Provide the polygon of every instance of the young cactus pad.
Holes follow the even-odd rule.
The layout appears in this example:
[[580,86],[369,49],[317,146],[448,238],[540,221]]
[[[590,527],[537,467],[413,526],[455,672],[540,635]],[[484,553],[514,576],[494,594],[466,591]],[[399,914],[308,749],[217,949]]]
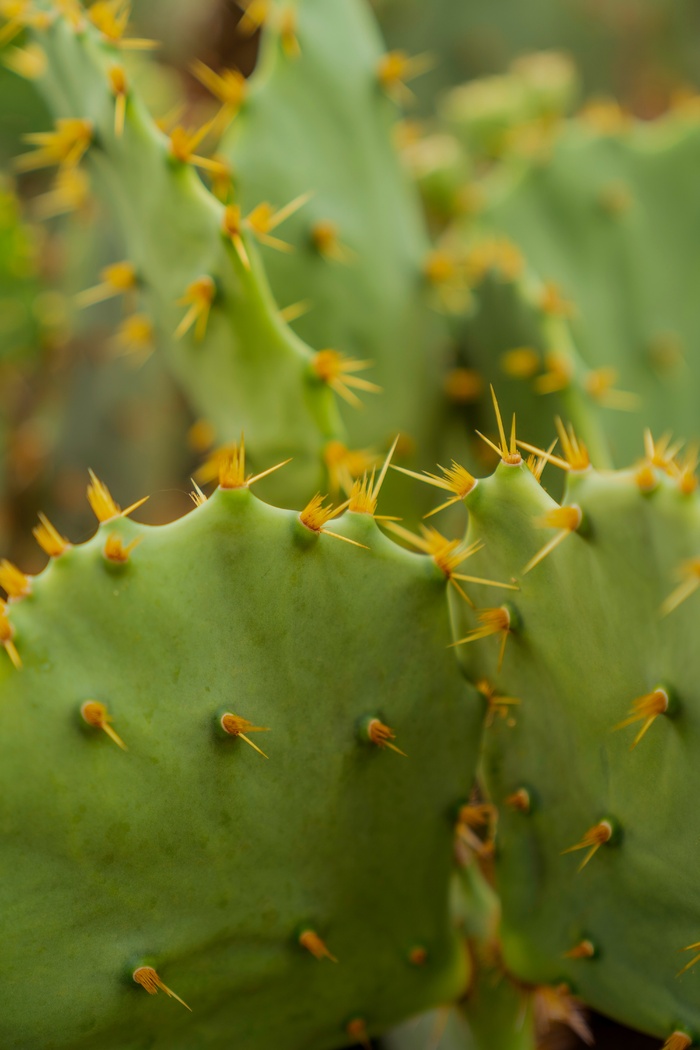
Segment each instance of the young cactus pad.
[[550,498],[527,467],[512,457],[473,489],[465,500],[470,512],[469,540],[486,543],[474,560],[475,572],[516,578],[521,588],[499,607],[487,593],[473,595],[483,607],[473,611],[454,603],[457,649],[469,680],[487,683],[495,694],[519,699],[510,720],[495,718],[485,734],[484,776],[492,801],[500,808],[495,869],[503,907],[502,937],[505,962],[516,977],[534,984],[566,982],[581,1000],[608,1016],[662,1039],[679,1030],[700,1038],[700,971],[679,972],[695,955],[682,950],[700,939],[700,893],[695,872],[699,822],[696,801],[700,783],[696,756],[700,743],[697,643],[700,529],[700,504],[690,473],[657,444],[646,461],[633,469],[603,473],[586,466],[586,454],[567,431],[564,446],[571,466],[561,507]]
[[245,1050],[330,1050],[351,1041],[347,1031],[379,1032],[412,1013],[458,995],[466,980],[466,958],[449,918],[448,893],[455,807],[469,794],[483,709],[481,699],[468,689],[450,652],[444,576],[430,560],[402,550],[382,535],[369,513],[349,513],[329,523],[316,502],[302,516],[258,502],[245,484],[217,491],[185,517],[167,526],[147,527],[130,521],[93,487],[93,504],[103,522],[89,542],[72,548],[44,526],[41,543],[55,554],[46,570],[31,580],[4,563],[1,578],[13,597],[3,618],[0,788],[3,846],[0,1044],[6,1049],[192,1050],[233,1045]]
[[[128,49],[129,39],[116,39],[92,6],[40,4],[52,17],[33,34],[48,63],[38,82],[59,121],[48,144],[54,152],[73,124],[86,135],[80,149],[58,158],[63,178],[80,160],[120,220],[126,259],[103,272],[98,294],[125,291],[135,310],[121,327],[122,338],[149,325],[196,411],[212,423],[219,443],[234,441],[243,426],[256,459],[278,458],[283,445],[295,459],[290,473],[275,478],[275,498],[288,503],[302,490],[310,494],[327,472],[335,488],[338,450],[387,447],[397,430],[404,434],[403,450],[437,455],[443,429],[444,379],[450,337],[423,269],[430,250],[417,195],[401,168],[392,140],[397,108],[392,98],[415,69],[383,51],[373,18],[363,0],[330,5],[323,0],[303,0],[291,5],[260,5],[264,26],[259,66],[248,84],[235,70],[212,71],[199,61],[193,71],[221,104],[217,113],[196,131],[178,127],[162,131],[142,104],[119,45]],[[29,169],[48,159],[30,152],[19,164]],[[336,398],[349,403],[340,414]],[[288,325],[294,319],[301,338]]]
[[[277,497],[290,502],[300,490],[310,494],[323,476],[323,451],[327,442],[343,434],[333,392],[313,370],[314,353],[286,325],[273,298],[254,241],[252,229],[235,208],[227,207],[205,186],[196,169],[203,164],[210,176],[226,176],[226,166],[206,156],[205,131],[212,137],[215,128],[205,126],[201,134],[176,127],[166,134],[156,123],[134,89],[116,41],[97,29],[78,5],[64,5],[65,15],[48,3],[52,21],[35,29],[36,42],[47,56],[46,72],[37,81],[57,117],[56,126],[17,162],[23,169],[59,163],[59,176],[85,170],[109,202],[125,240],[125,257],[103,272],[99,291],[125,295],[135,340],[143,338],[142,330],[157,332],[171,368],[197,412],[210,421],[220,442],[234,442],[244,427],[252,454],[260,461],[281,458],[282,448],[295,458],[291,472],[278,476]],[[82,302],[97,301],[92,290]]]
[[[549,294],[542,300],[550,319],[545,352],[520,387],[533,386],[549,416],[555,411],[550,392],[556,392],[578,429],[589,429],[590,418],[597,417],[605,432],[615,465],[625,465],[638,453],[645,425],[657,433],[672,429],[695,441],[699,436],[697,406],[700,387],[700,356],[696,351],[700,322],[696,285],[696,237],[699,209],[695,174],[700,162],[700,128],[697,105],[690,101],[652,122],[635,122],[612,103],[587,109],[577,118],[563,122],[540,145],[533,158],[506,155],[484,183],[487,206],[479,221],[492,235],[511,237]],[[482,329],[500,322],[486,301]],[[569,327],[571,345],[567,345],[563,327]]]
[[[264,248],[265,264],[276,299],[283,304],[306,301],[310,309],[293,325],[305,341],[316,348],[332,346],[353,358],[370,360],[372,367],[362,374],[382,389],[362,396],[363,411],[350,406],[343,412],[352,444],[385,446],[398,430],[429,458],[440,432],[446,347],[449,339],[445,319],[434,309],[433,292],[423,273],[430,246],[423,224],[418,197],[401,167],[393,139],[399,112],[393,98],[415,66],[385,52],[368,4],[363,0],[330,3],[326,0],[300,0],[293,4],[272,4],[263,32],[261,55],[242,109],[222,140],[221,151],[235,172],[236,192],[245,214],[265,199],[281,205],[310,193],[308,201],[285,225],[281,234],[294,248],[294,253]],[[283,30],[292,24],[294,48]]]

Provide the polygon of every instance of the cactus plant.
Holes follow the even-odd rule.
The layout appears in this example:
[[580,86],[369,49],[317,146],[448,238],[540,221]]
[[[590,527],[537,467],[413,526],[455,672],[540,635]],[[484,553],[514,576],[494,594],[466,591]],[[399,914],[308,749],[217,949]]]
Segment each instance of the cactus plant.
[[[450,652],[444,573],[386,540],[373,520],[371,491],[358,485],[354,510],[334,521],[316,499],[302,514],[274,509],[253,497],[241,452],[222,472],[222,488],[185,517],[163,528],[137,525],[121,512],[97,478],[88,493],[101,525],[91,541],[73,548],[45,521],[36,532],[52,563],[31,580],[6,562],[0,571],[11,600],[3,614],[3,824],[13,877],[3,880],[3,912],[16,918],[5,931],[0,976],[4,1001],[0,1029],[6,1047],[214,1047],[232,1036],[241,1047],[335,1047],[353,1031],[363,1038],[413,1011],[458,994],[466,978],[466,959],[451,925],[447,905],[454,810],[470,791],[483,700],[465,686]],[[159,989],[186,1002],[191,1011],[145,993]],[[18,797],[13,790],[29,764],[34,772]]]
[[566,489],[561,505],[549,497],[512,447],[503,446],[503,461],[491,478],[480,482],[465,499],[470,511],[469,542],[486,544],[477,557],[480,571],[515,578],[521,589],[498,607],[483,593],[476,613],[454,606],[457,651],[469,678],[519,700],[515,727],[497,720],[485,734],[484,769],[487,787],[500,812],[496,865],[503,912],[501,934],[506,963],[515,976],[533,983],[565,980],[583,1000],[606,1014],[681,1047],[690,1046],[700,1020],[699,986],[678,952],[697,940],[698,910],[686,850],[695,833],[692,806],[680,820],[684,799],[692,799],[693,698],[694,694],[693,636],[699,503],[693,479],[658,442],[635,468],[610,473],[593,470],[583,447],[570,431],[561,434],[566,453]]
[[[495,382],[506,405],[515,405],[531,439],[542,444],[550,418],[563,414],[573,421],[599,464],[628,464],[638,453],[646,427],[659,434],[672,428],[692,441],[697,437],[696,401],[697,395],[694,297],[688,292],[694,274],[694,246],[687,218],[697,208],[692,175],[697,159],[698,128],[695,98],[685,96],[667,113],[653,122],[636,122],[615,103],[588,105],[574,118],[531,122],[520,113],[505,112],[497,130],[501,140],[497,158],[467,184],[453,181],[465,164],[452,161],[452,191],[442,202],[443,250],[471,287],[471,308],[455,323],[461,366],[479,371],[484,392]],[[471,123],[481,118],[476,91],[459,95],[444,110],[469,139]],[[676,223],[668,219],[666,203],[670,195],[679,205]],[[525,104],[513,73],[507,76],[511,94]],[[655,268],[664,242],[664,267]],[[534,64],[548,59],[533,55]]]
[[[366,376],[384,392],[366,397],[363,411],[344,405],[345,424],[353,447],[388,446],[398,430],[409,444],[438,459],[441,415],[444,411],[443,383],[448,335],[444,317],[436,309],[423,271],[430,247],[414,191],[400,166],[392,138],[397,112],[394,97],[406,89],[405,81],[418,71],[409,60],[385,52],[370,13],[361,2],[328,4],[323,0],[303,0],[292,7],[280,7],[277,22],[271,13],[259,61],[240,112],[223,139],[220,152],[232,166],[237,201],[247,215],[264,199],[281,204],[311,193],[310,198],[284,227],[284,238],[296,250],[291,254],[264,248],[266,269],[277,300],[284,305],[308,300],[309,309],[294,326],[311,348],[334,347],[351,357],[373,363]],[[293,19],[294,47],[285,42],[284,12]]]
[[[87,154],[115,210],[127,241],[130,257],[107,268],[102,275],[102,294],[129,294],[142,299],[123,335],[132,342],[139,337],[134,324],[165,332],[173,370],[182,380],[196,408],[211,421],[221,440],[234,441],[244,427],[257,454],[280,457],[282,446],[296,457],[289,485],[300,479],[308,491],[319,480],[324,442],[337,434],[340,425],[330,388],[313,372],[313,355],[284,323],[273,300],[249,230],[205,188],[195,170],[197,136],[177,127],[170,136],[160,131],[135,94],[108,32],[119,33],[121,24],[111,26],[109,6],[102,33],[71,7],[77,22],[58,14],[38,35],[50,59],[46,74],[36,82],[47,89],[59,114],[56,130],[40,143],[41,152],[24,162],[24,167],[58,162],[64,175],[73,172],[79,159]],[[219,172],[222,166],[213,161],[208,167]],[[123,112],[123,134],[116,112]]]
[[[359,2],[327,7],[305,0],[289,22],[283,9],[272,8],[260,66],[247,89],[239,74],[218,75],[200,63],[195,72],[222,103],[220,111],[196,133],[177,126],[166,136],[144,109],[114,48],[116,29],[98,18],[56,16],[36,31],[37,42],[48,54],[48,71],[36,81],[51,100],[58,122],[53,138],[39,140],[49,148],[26,158],[26,168],[52,161],[69,173],[84,155],[119,214],[129,258],[104,270],[98,294],[137,294],[143,303],[135,317],[152,318],[175,371],[198,411],[211,422],[220,442],[231,442],[244,428],[254,457],[279,458],[283,448],[295,457],[289,481],[309,493],[327,476],[333,484],[336,448],[386,448],[397,429],[404,434],[403,447],[439,451],[448,334],[422,270],[429,248],[416,197],[392,152],[391,131],[395,107],[383,92],[397,89],[410,71],[383,54],[373,26]],[[334,116],[320,134],[307,117],[320,93],[343,104],[343,124]],[[235,123],[212,159],[197,152],[201,139],[213,140],[236,113]],[[298,323],[312,350],[286,323],[309,299],[310,313]],[[289,166],[290,142],[304,135],[303,165]],[[354,411],[342,422],[334,395],[351,403]],[[289,220],[290,239],[278,237],[276,228]],[[209,191],[196,171],[199,166],[212,178]],[[256,238],[268,255],[263,268]]]
[[[698,397],[697,358],[692,350],[698,329],[694,296],[689,291],[694,279],[693,215],[697,207],[694,177],[700,141],[695,107],[687,102],[657,121],[642,125],[611,106],[607,124],[592,112],[559,125],[531,159],[517,155],[498,165],[487,178],[486,205],[478,224],[492,236],[507,237],[522,252],[541,289],[554,288],[555,294],[540,295],[543,310],[555,315],[548,340],[534,361],[527,379],[542,391],[559,390],[568,415],[584,430],[588,417],[597,414],[614,460],[622,466],[637,454],[645,426],[660,434],[671,427],[693,441],[698,435],[696,406]],[[483,331],[493,311],[487,302],[480,323]],[[673,198],[678,210],[669,213],[666,202]],[[485,345],[476,331],[472,343]]]
[[[87,495],[100,525],[91,540],[74,546],[42,515],[34,533],[50,563],[37,576],[0,561],[1,810],[8,869],[0,893],[7,924],[0,961],[0,1043],[14,1050],[182,1048],[328,1050],[381,1037],[393,1050],[411,1050],[445,1020],[454,1050],[541,1050],[544,1024],[564,1021],[585,1042],[589,1006],[681,1050],[700,1041],[699,908],[691,877],[695,732],[692,712],[698,516],[694,452],[660,431],[676,421],[694,437],[693,197],[697,131],[694,103],[643,129],[608,107],[564,120],[573,81],[564,61],[554,92],[538,57],[457,95],[441,109],[450,133],[425,141],[394,119],[426,57],[384,51],[365,0],[246,0],[242,32],[262,31],[259,65],[251,78],[196,62],[192,73],[216,100],[201,124],[201,97],[178,123],[152,117],[137,90],[129,50],[150,51],[153,42],[130,35],[127,0],[11,0],[1,41],[24,38],[13,60],[33,77],[55,113],[55,125],[32,133],[18,169],[59,168],[44,214],[78,205],[91,187],[113,204],[125,246],[78,299],[85,307],[116,298],[126,307],[116,339],[145,353],[157,343],[200,419],[189,434],[198,446],[224,441],[198,477],[220,482],[210,499],[195,485],[193,510],[164,525],[136,524],[93,473]],[[376,513],[390,477],[395,501],[414,510],[440,489],[439,512],[469,513],[466,536]],[[480,416],[484,452],[501,460],[491,477],[466,463],[444,395]],[[183,448],[188,419],[169,411],[167,436],[149,394],[148,466]],[[477,401],[496,377],[526,428],[505,430],[495,393],[496,435]],[[430,207],[425,224],[394,147],[409,161]],[[439,453],[443,467],[388,469],[404,444],[423,465]],[[512,88],[501,111],[469,109],[500,85]],[[557,423],[555,451],[546,394],[576,425]],[[661,267],[648,248],[671,243],[678,259]],[[687,360],[657,337],[681,330]],[[456,369],[446,374],[450,335],[459,344]],[[657,207],[671,196],[680,204],[672,222]],[[555,501],[554,467],[564,470],[564,494]],[[610,293],[611,265],[628,294]],[[156,370],[147,374],[169,404]]]

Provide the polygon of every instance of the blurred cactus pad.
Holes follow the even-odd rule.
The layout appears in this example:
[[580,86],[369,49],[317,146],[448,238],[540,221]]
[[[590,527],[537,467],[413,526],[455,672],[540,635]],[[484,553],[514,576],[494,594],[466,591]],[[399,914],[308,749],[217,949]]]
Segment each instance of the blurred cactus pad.
[[486,274],[477,294],[479,305],[466,327],[466,340],[481,355],[493,356],[491,376],[521,381],[510,386],[516,398],[518,385],[534,390],[542,402],[555,400],[584,430],[595,416],[610,456],[622,466],[638,452],[646,426],[659,433],[671,428],[690,440],[700,438],[697,408],[700,386],[697,346],[700,319],[693,291],[698,267],[693,237],[698,201],[693,177],[700,160],[700,126],[696,104],[688,101],[652,123],[637,122],[613,105],[593,107],[549,130],[540,129],[533,155],[522,155],[515,144],[484,177],[484,212],[465,227],[478,244],[480,238],[506,238],[518,256],[520,268],[511,274],[510,288]]

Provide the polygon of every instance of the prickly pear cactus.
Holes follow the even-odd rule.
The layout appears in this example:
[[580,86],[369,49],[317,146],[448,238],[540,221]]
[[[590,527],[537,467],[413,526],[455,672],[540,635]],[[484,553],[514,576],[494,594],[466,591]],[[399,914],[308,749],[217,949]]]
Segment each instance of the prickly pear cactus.
[[[35,214],[80,213],[94,191],[111,202],[126,246],[78,298],[85,309],[113,299],[124,309],[114,344],[143,357],[159,347],[200,418],[189,434],[195,446],[226,442],[205,468],[220,487],[179,520],[157,528],[135,524],[93,474],[88,497],[101,525],[88,543],[73,547],[43,516],[34,533],[50,564],[34,578],[0,561],[0,624],[0,823],[5,847],[0,909],[6,920],[0,957],[0,1045],[11,1050],[215,1050],[329,1050],[382,1037],[396,1050],[433,1038],[446,1020],[449,1045],[476,1050],[543,1050],[542,1028],[561,1021],[588,1042],[584,1003],[682,1050],[700,1042],[700,900],[693,881],[695,754],[695,590],[700,589],[695,452],[659,434],[673,423],[697,437],[695,171],[698,154],[697,99],[642,129],[617,106],[596,105],[565,121],[576,83],[566,59],[538,56],[494,80],[456,92],[441,111],[448,131],[427,137],[394,119],[431,57],[383,50],[365,0],[242,0],[241,33],[261,31],[260,64],[251,80],[195,62],[192,73],[213,98],[157,120],[143,102],[128,51],[153,49],[129,27],[129,0],[0,0],[2,60],[44,92],[56,123],[32,129],[16,170],[58,169]],[[419,533],[375,512],[381,483],[363,472],[383,444],[431,457],[465,405],[468,413],[498,377],[533,443],[483,431],[501,465],[482,481],[457,463],[421,478],[442,491],[440,510],[468,508],[470,531],[462,543],[425,524]],[[148,396],[149,466],[163,445],[184,448],[185,424],[174,411],[166,433]],[[298,507],[322,482],[349,495],[334,509],[318,492],[300,513],[260,502],[249,489],[272,484],[276,501]],[[394,147],[410,162],[440,241],[432,248]],[[556,502],[539,484],[547,460],[565,470],[565,494]],[[578,435],[558,422],[559,452],[547,451],[550,409],[573,417]],[[469,850],[494,874],[501,905],[479,881]],[[482,727],[484,785],[470,793]],[[247,475],[240,428],[248,434],[257,473]],[[454,893],[456,859],[472,892]],[[625,470],[602,470],[642,454]]]
[[582,1000],[600,1011],[683,1050],[700,1035],[700,989],[692,945],[699,939],[700,901],[694,879],[692,845],[699,831],[692,800],[696,775],[693,754],[698,728],[694,712],[697,672],[695,667],[700,509],[691,463],[679,462],[676,450],[648,435],[646,458],[633,468],[615,472],[595,471],[572,431],[561,431],[567,485],[561,505],[552,500],[503,435],[502,462],[492,477],[479,481],[465,499],[470,515],[469,542],[485,544],[474,560],[475,571],[514,581],[520,589],[499,604],[484,589],[474,611],[454,603],[455,646],[467,676],[492,696],[516,699],[510,719],[493,718],[485,736],[484,776],[492,801],[499,809],[495,864],[503,911],[501,934],[506,965],[518,978],[533,983],[565,981]]
[[178,126],[165,133],[148,113],[133,87],[118,47],[128,48],[135,42],[125,38],[126,21],[111,4],[95,6],[86,12],[78,5],[65,5],[61,14],[50,3],[45,6],[51,18],[32,29],[47,61],[46,71],[35,79],[58,115],[55,130],[33,138],[34,147],[18,163],[24,171],[57,163],[59,195],[87,172],[111,203],[127,244],[126,257],[105,269],[98,284],[81,298],[84,307],[110,296],[123,296],[128,312],[119,334],[126,348],[139,349],[152,344],[158,330],[172,368],[198,412],[210,420],[220,441],[235,441],[244,427],[253,452],[263,458],[280,458],[283,448],[295,457],[287,488],[277,497],[291,499],[294,490],[312,490],[323,475],[323,451],[327,442],[343,433],[330,383],[343,375],[344,358],[320,361],[285,323],[273,298],[255,246],[253,230],[236,207],[222,204],[196,174],[199,166],[228,183],[226,164],[201,155],[203,139],[214,131],[210,124],[196,132]]
[[0,781],[5,870],[0,897],[5,918],[0,969],[0,1043],[9,1050],[224,1047],[233,1041],[246,1050],[329,1048],[366,1039],[411,1013],[457,996],[467,980],[466,958],[448,913],[454,813],[470,790],[484,700],[464,685],[449,644],[444,572],[385,538],[373,520],[374,498],[369,482],[357,488],[351,511],[333,521],[318,497],[301,514],[271,508],[251,495],[240,449],[222,472],[222,487],[189,514],[168,526],[148,527],[130,521],[95,478],[88,495],[101,523],[92,540],[73,548],[44,520],[36,534],[52,561],[43,573],[31,579],[5,561],[0,580],[11,597],[3,613],[0,723],[3,752]]
[[[163,132],[145,110],[118,50],[135,44],[111,8],[67,6],[33,29],[48,68],[35,78],[59,118],[54,132],[34,140],[40,149],[19,162],[27,169],[54,162],[64,180],[88,170],[114,207],[125,236],[127,257],[104,270],[98,285],[83,297],[84,306],[110,295],[123,295],[130,311],[119,333],[126,341],[152,341],[157,330],[172,367],[200,415],[211,421],[219,443],[235,440],[243,427],[254,456],[277,459],[283,446],[295,456],[289,482],[309,492],[327,476],[332,484],[360,461],[367,467],[399,430],[404,434],[400,455],[422,447],[430,458],[438,454],[443,425],[449,335],[425,267],[430,252],[417,197],[395,155],[391,133],[406,81],[421,70],[403,56],[384,53],[370,14],[359,0],[330,6],[314,0],[301,0],[295,5],[252,8],[247,19],[264,23],[262,58],[249,86],[234,69],[218,73],[197,62],[194,72],[215,98],[219,110],[197,131],[178,126]],[[277,487],[274,497],[287,502],[295,493]],[[334,104],[319,109],[319,96]]]
[[473,158],[482,161],[499,157],[513,147],[513,139],[517,139],[518,130],[524,127],[532,131],[551,126],[571,110],[577,91],[577,70],[568,54],[551,51],[522,56],[503,74],[485,77],[457,86],[447,93],[440,103],[441,116],[449,128],[463,144]]
[[223,139],[220,150],[235,174],[236,197],[246,215],[264,200],[280,205],[308,194],[309,199],[279,232],[293,251],[275,250],[274,242],[263,247],[265,264],[275,296],[281,304],[306,302],[308,310],[293,326],[311,347],[334,347],[352,358],[371,362],[365,377],[382,389],[364,396],[362,412],[353,403],[344,406],[344,418],[353,447],[371,445],[387,448],[397,431],[402,431],[404,442],[428,455],[438,447],[444,403],[443,387],[448,333],[444,316],[435,308],[434,292],[424,272],[430,248],[417,197],[399,163],[393,138],[399,103],[406,98],[410,78],[421,70],[409,57],[386,53],[365,0],[330,4],[325,0],[298,0],[293,4],[271,4],[263,29],[262,52],[240,112]]
[[[532,338],[520,322],[511,322],[511,346],[504,347],[488,334],[503,316],[503,303],[492,304],[480,291],[478,315],[467,326],[467,341],[487,370],[488,351],[495,350],[503,378],[522,379],[525,402],[535,393],[544,408],[564,410],[582,432],[596,418],[615,462],[622,466],[636,457],[646,425],[658,434],[671,428],[693,441],[699,434],[696,408],[700,389],[700,362],[694,350],[700,321],[694,287],[697,267],[694,234],[698,204],[693,174],[700,158],[697,104],[689,100],[656,122],[635,122],[614,105],[593,107],[562,126],[530,156],[513,155],[495,168],[484,185],[486,204],[478,223],[493,236],[508,237],[525,258],[535,286],[539,285],[543,339]],[[494,360],[488,378],[495,377]]]

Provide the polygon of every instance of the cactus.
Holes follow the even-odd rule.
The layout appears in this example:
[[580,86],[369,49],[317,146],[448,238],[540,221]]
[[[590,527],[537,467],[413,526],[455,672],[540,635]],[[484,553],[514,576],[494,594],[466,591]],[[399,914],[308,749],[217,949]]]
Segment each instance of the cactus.
[[[695,342],[698,325],[691,288],[694,270],[693,215],[697,208],[693,176],[699,143],[696,98],[685,94],[670,111],[651,123],[636,121],[615,102],[589,103],[572,119],[562,119],[563,107],[553,105],[550,116],[539,113],[515,68],[498,80],[470,83],[451,92],[442,107],[445,136],[431,135],[407,156],[435,160],[430,179],[420,180],[430,208],[442,227],[443,254],[471,287],[471,307],[456,324],[460,366],[480,373],[482,394],[497,383],[504,404],[515,406],[530,438],[541,445],[550,419],[557,414],[572,419],[599,464],[628,464],[636,455],[647,427],[657,434],[673,428],[692,441],[698,436],[696,413],[697,388]],[[555,55],[530,56],[526,67],[535,82],[546,79]],[[465,147],[473,157],[471,181],[466,181]],[[668,199],[679,205],[668,216]]]
[[471,156],[482,161],[498,157],[511,147],[514,134],[521,126],[549,126],[570,111],[577,94],[577,71],[568,55],[556,52],[544,52],[524,56],[513,62],[505,74],[483,78],[454,87],[439,104],[442,119],[463,144]]
[[558,303],[568,311],[567,325],[580,362],[576,369],[552,338],[530,381],[555,390],[558,369],[561,389],[578,386],[578,400],[590,406],[566,406],[576,423],[590,415],[593,401],[615,461],[623,466],[637,454],[645,426],[657,434],[671,428],[692,440],[699,436],[696,410],[699,388],[697,358],[692,349],[700,326],[692,292],[695,248],[692,232],[697,203],[693,176],[700,150],[697,115],[693,106],[686,103],[654,123],[635,123],[611,106],[605,128],[602,114],[585,114],[559,127],[532,160],[517,157],[498,166],[489,177],[488,201],[482,221],[492,234],[509,237],[544,283],[556,281]]
[[25,169],[57,162],[62,179],[74,177],[77,162],[84,156],[113,207],[127,242],[128,258],[104,269],[99,285],[82,299],[86,305],[104,295],[128,295],[138,304],[120,331],[124,341],[136,346],[153,341],[155,330],[163,331],[173,373],[180,378],[196,409],[210,420],[221,440],[233,441],[244,427],[257,456],[280,458],[282,447],[294,455],[295,465],[286,484],[309,490],[320,480],[323,449],[327,440],[339,434],[340,423],[331,389],[313,370],[314,355],[285,325],[270,292],[249,227],[205,188],[194,166],[201,162],[216,175],[223,167],[196,154],[198,135],[176,127],[169,136],[160,130],[133,91],[115,43],[121,43],[122,22],[112,25],[109,5],[99,30],[77,9],[69,6],[67,15],[54,14],[49,24],[36,30],[38,41],[48,56],[47,72],[36,80],[58,113],[56,129],[20,162]]
[[[100,525],[91,540],[74,546],[42,515],[33,532],[50,563],[34,577],[0,560],[0,737],[0,796],[8,859],[0,903],[7,920],[0,957],[0,1043],[12,1050],[157,1049],[327,1050],[381,1039],[388,1050],[415,1050],[447,1022],[446,1050],[543,1050],[544,1029],[562,1021],[587,1043],[589,1007],[681,1050],[700,1042],[699,913],[691,877],[694,819],[693,631],[699,582],[696,451],[663,432],[672,424],[696,438],[692,227],[697,121],[693,99],[648,127],[634,125],[618,107],[598,106],[566,119],[575,80],[565,59],[537,56],[489,82],[459,90],[440,110],[448,129],[424,138],[394,118],[429,59],[384,50],[364,0],[245,0],[242,33],[262,28],[260,58],[252,78],[195,62],[192,73],[215,99],[194,102],[178,126],[147,111],[128,52],[153,47],[128,29],[128,0],[5,0],[10,65],[35,81],[55,113],[55,125],[32,133],[18,170],[59,169],[39,215],[80,209],[92,187],[112,204],[125,245],[78,298],[84,308],[114,299],[124,311],[115,340],[124,349],[159,350],[127,397],[146,396],[149,419],[141,474],[84,435],[127,399],[104,368],[89,389],[106,392],[68,433],[118,479],[177,474],[172,501],[177,516],[188,420],[158,371],[167,362],[199,419],[188,434],[196,447],[223,442],[197,478],[220,483],[209,499],[196,485],[187,514],[161,525],[136,524],[93,473],[87,496]],[[441,491],[437,511],[469,515],[466,536],[377,514],[378,496],[415,512],[431,491],[405,482],[406,473]],[[491,477],[462,460],[459,414],[484,431],[483,456],[501,460]],[[495,381],[520,422],[506,431],[494,391],[495,429],[479,400]],[[421,474],[391,459],[412,447],[417,461],[449,464]],[[426,225],[394,147],[407,162],[429,207]],[[83,388],[77,374],[63,381],[63,419]],[[551,445],[550,409],[573,419]]]
[[[234,71],[221,76],[199,63],[194,72],[222,103],[220,112],[197,133],[177,127],[164,136],[144,109],[114,48],[115,27],[58,15],[35,31],[37,42],[48,54],[48,72],[36,79],[57,112],[59,124],[47,150],[24,160],[27,169],[51,159],[61,162],[64,176],[83,154],[121,218],[128,260],[106,268],[90,302],[106,294],[138,295],[142,303],[131,324],[152,318],[174,369],[197,410],[211,422],[220,442],[231,442],[244,428],[253,456],[278,459],[284,449],[295,456],[288,482],[309,493],[327,476],[337,488],[337,472],[353,463],[348,453],[337,468],[338,449],[388,447],[395,432],[402,431],[404,451],[422,447],[433,457],[439,452],[444,404],[442,358],[446,362],[448,335],[423,269],[429,246],[415,196],[394,155],[390,136],[396,107],[383,93],[397,91],[412,70],[383,55],[373,26],[359,2],[327,7],[303,0],[290,22],[286,10],[271,8],[259,67],[248,88]],[[236,120],[212,160],[197,153],[200,140],[215,137],[235,114]],[[319,94],[342,105],[343,121],[336,114],[317,130]],[[285,323],[308,305],[311,312],[298,322],[303,341]],[[299,143],[304,164],[289,165],[289,151]],[[335,396],[351,403],[343,423]],[[211,178],[211,192],[201,183],[197,166]],[[358,465],[370,465],[377,454],[368,452]],[[266,254],[264,268],[255,238]],[[276,488],[277,499],[293,494]],[[284,221],[284,239],[276,233]]]
[[[317,499],[301,514],[273,509],[252,496],[241,453],[225,467],[221,489],[171,526],[146,527],[130,521],[95,478],[88,493],[101,524],[91,541],[73,548],[44,521],[36,536],[53,557],[47,570],[32,579],[3,562],[2,583],[12,597],[3,616],[2,799],[13,877],[3,880],[3,913],[17,917],[5,931],[0,976],[5,1004],[0,1025],[4,1047],[109,1047],[221,1045],[231,1037],[242,1047],[333,1048],[349,1033],[370,1034],[407,1015],[458,993],[466,978],[466,961],[448,916],[453,811],[469,793],[483,700],[467,689],[446,646],[449,634],[443,572],[386,540],[373,520],[371,491],[357,487],[355,510],[333,521]],[[153,981],[188,1004],[192,1014],[154,992]],[[29,766],[34,771],[18,797],[13,789]]]
[[[506,238],[471,234],[464,253],[473,295],[472,312],[457,321],[460,363],[481,377],[481,396],[476,406],[468,405],[467,424],[471,424],[475,406],[479,414],[479,426],[487,426],[488,387],[497,384],[503,405],[515,407],[524,432],[537,445],[547,445],[552,416],[561,415],[575,420],[580,432],[599,463],[605,465],[610,462],[610,447],[605,422],[620,412],[609,410],[604,418],[597,387],[593,383],[598,373],[585,363],[572,333],[568,302],[553,285],[542,279],[515,245]],[[624,397],[625,393],[613,389],[612,393]]]
[[[507,132],[508,148],[478,181],[471,194],[479,203],[478,215],[458,216],[458,195],[453,193],[451,223],[443,236],[446,250],[464,272],[472,290],[472,306],[458,326],[461,366],[479,370],[483,390],[497,383],[504,405],[515,406],[533,442],[543,444],[548,420],[557,414],[571,418],[599,465],[629,463],[638,453],[646,427],[659,434],[671,428],[693,441],[698,435],[695,407],[698,391],[694,345],[698,325],[691,288],[695,247],[686,219],[697,209],[692,172],[697,161],[698,127],[694,101],[686,99],[662,118],[645,124],[634,121],[615,105],[587,107],[577,118],[534,127],[513,121]],[[676,222],[666,214],[670,197],[679,204]]]
[[492,800],[500,809],[495,868],[503,911],[501,938],[508,970],[529,983],[566,981],[585,1002],[606,1014],[679,1047],[690,1046],[700,1023],[700,995],[692,964],[677,954],[695,941],[700,918],[687,852],[697,827],[692,807],[694,659],[699,503],[693,476],[664,441],[650,447],[647,458],[634,468],[613,472],[595,471],[572,431],[561,432],[567,485],[561,505],[551,499],[503,436],[501,466],[465,498],[470,515],[468,542],[486,544],[475,558],[476,571],[516,580],[520,589],[498,607],[484,590],[475,613],[454,604],[456,647],[468,678],[499,695],[518,698],[515,726],[495,719],[484,739],[484,777]]
[[284,238],[295,249],[293,254],[264,248],[266,269],[277,300],[284,304],[308,300],[309,310],[294,325],[308,345],[319,348],[331,346],[353,358],[371,361],[367,377],[383,391],[364,398],[363,411],[344,405],[345,424],[353,447],[388,447],[396,432],[402,432],[404,444],[438,459],[442,415],[444,411],[443,373],[448,337],[444,317],[435,309],[433,292],[423,273],[430,246],[414,192],[399,164],[392,138],[397,109],[393,98],[403,99],[407,79],[421,70],[408,59],[385,53],[369,12],[358,2],[329,4],[324,0],[304,0],[293,7],[272,7],[262,40],[262,52],[241,110],[222,141],[220,151],[233,170],[237,198],[244,213],[250,213],[263,199],[281,204],[311,192],[310,199],[284,227]]

